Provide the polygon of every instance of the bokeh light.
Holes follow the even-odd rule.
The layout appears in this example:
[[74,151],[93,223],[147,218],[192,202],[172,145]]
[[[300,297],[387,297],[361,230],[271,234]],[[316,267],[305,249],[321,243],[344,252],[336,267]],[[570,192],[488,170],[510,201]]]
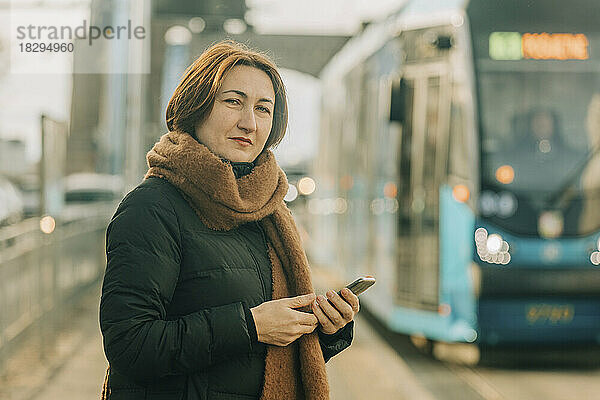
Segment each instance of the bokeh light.
[[339,197],[335,199],[334,204],[334,212],[337,214],[342,214],[346,212],[347,210],[347,201],[343,198]]
[[223,24],[223,28],[227,33],[235,35],[243,34],[247,29],[247,25],[243,20],[235,18],[231,18],[233,19],[227,19]]
[[296,187],[292,184],[290,184],[288,188],[288,191],[285,196],[284,199],[286,202],[291,202],[295,200],[298,196],[298,191]]
[[315,190],[316,188],[316,184],[314,180],[312,178],[308,177],[304,177],[299,180],[297,184],[298,188],[298,191],[303,195],[308,195],[312,194]]
[[475,232],[475,241],[477,254],[481,260],[489,263],[507,265],[511,260],[511,256],[509,252],[510,248],[508,242],[504,241],[501,235],[497,234],[493,234],[489,235],[487,229],[480,227]]
[[503,184],[509,184],[513,182],[515,177],[515,173],[513,167],[509,165],[503,165],[496,170],[496,177],[497,181]]
[[188,23],[188,26],[192,33],[197,34],[203,32],[206,27],[206,23],[204,19],[200,17],[192,17]]
[[169,28],[166,32],[164,36],[165,42],[169,45],[173,46],[182,45],[186,45],[190,43],[192,39],[192,34],[189,29],[180,25],[176,25]]
[[386,183],[383,190],[384,194],[385,197],[390,198],[395,198],[397,194],[397,188],[396,184],[392,182],[387,182],[389,183]]
[[350,175],[344,175],[344,176],[340,178],[340,185],[341,189],[346,190],[350,190],[353,186],[354,182],[353,181],[353,177]]
[[53,217],[49,216],[45,216],[40,219],[40,229],[43,233],[50,234],[55,230],[56,224],[55,220]]
[[453,196],[456,201],[463,203],[467,201],[469,201],[468,200],[470,196],[470,192],[466,185],[460,184],[453,187]]

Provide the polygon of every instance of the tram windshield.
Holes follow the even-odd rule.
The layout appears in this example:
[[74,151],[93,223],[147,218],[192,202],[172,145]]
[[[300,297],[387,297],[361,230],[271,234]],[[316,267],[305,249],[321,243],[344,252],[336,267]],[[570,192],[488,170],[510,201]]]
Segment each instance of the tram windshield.
[[[600,73],[587,72],[515,71],[505,71],[481,70],[479,74],[482,133],[483,167],[484,181],[491,186],[501,185],[512,191],[526,195],[560,190],[570,178],[574,187],[581,191],[600,187],[600,179],[585,186],[581,179],[586,167],[581,168],[582,161],[593,148],[600,134]],[[591,159],[588,165],[595,164]]]
[[[600,77],[600,59],[598,55],[600,35],[582,34],[526,34],[509,32],[497,33],[486,33],[487,54],[479,53],[476,58],[481,134],[482,195],[503,193],[507,203],[514,203],[514,207],[505,207],[505,213],[491,212],[494,221],[516,233],[537,235],[539,231],[539,218],[545,211],[560,212],[565,222],[561,236],[585,234],[600,228],[600,215],[596,215],[591,227],[589,218],[585,222],[586,208],[598,208],[600,199]],[[526,48],[527,38],[538,41]],[[517,38],[521,46],[512,46]],[[486,205],[482,204],[482,212],[486,214]]]

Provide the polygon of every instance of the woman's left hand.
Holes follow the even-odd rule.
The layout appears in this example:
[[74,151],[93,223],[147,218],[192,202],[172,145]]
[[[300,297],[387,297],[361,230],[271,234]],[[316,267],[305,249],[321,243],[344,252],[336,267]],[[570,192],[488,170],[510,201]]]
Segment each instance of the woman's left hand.
[[341,292],[343,298],[339,296],[336,292],[331,290],[327,292],[327,296],[331,302],[330,304],[323,295],[318,295],[316,299],[311,306],[313,313],[319,321],[319,329],[326,334],[333,334],[343,327],[349,322],[353,320],[354,316],[360,309],[358,297],[345,287]]

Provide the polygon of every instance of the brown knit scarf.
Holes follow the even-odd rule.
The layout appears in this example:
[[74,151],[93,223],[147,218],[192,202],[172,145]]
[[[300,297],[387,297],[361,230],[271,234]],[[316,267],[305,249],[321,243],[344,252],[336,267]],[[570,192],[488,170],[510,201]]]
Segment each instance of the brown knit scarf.
[[[185,132],[169,132],[161,137],[147,155],[148,171],[144,178],[152,176],[164,178],[178,188],[204,224],[215,230],[230,230],[246,222],[259,221],[265,231],[268,241],[268,253],[272,268],[272,296],[273,300],[313,292],[308,262],[292,215],[283,200],[288,188],[287,178],[277,163],[272,152],[266,149],[255,159],[255,166],[250,174],[235,179],[232,167]],[[265,363],[264,382],[261,400],[329,399],[329,391],[324,361],[316,331],[301,337],[293,343],[284,347],[268,345]]]

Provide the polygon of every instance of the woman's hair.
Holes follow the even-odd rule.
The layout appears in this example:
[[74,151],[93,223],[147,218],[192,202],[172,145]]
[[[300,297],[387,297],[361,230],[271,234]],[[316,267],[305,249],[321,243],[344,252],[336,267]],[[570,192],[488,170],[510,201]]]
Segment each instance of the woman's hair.
[[169,102],[166,112],[166,121],[169,131],[179,130],[187,133],[197,139],[195,132],[196,126],[206,118],[212,110],[216,96],[227,73],[236,66],[241,65],[253,67],[263,71],[268,75],[273,85],[275,100],[272,127],[264,148],[273,147],[280,143],[286,131],[288,116],[287,102],[285,87],[275,64],[266,55],[250,49],[244,45],[230,40],[225,40],[213,45],[206,50],[188,67]]

